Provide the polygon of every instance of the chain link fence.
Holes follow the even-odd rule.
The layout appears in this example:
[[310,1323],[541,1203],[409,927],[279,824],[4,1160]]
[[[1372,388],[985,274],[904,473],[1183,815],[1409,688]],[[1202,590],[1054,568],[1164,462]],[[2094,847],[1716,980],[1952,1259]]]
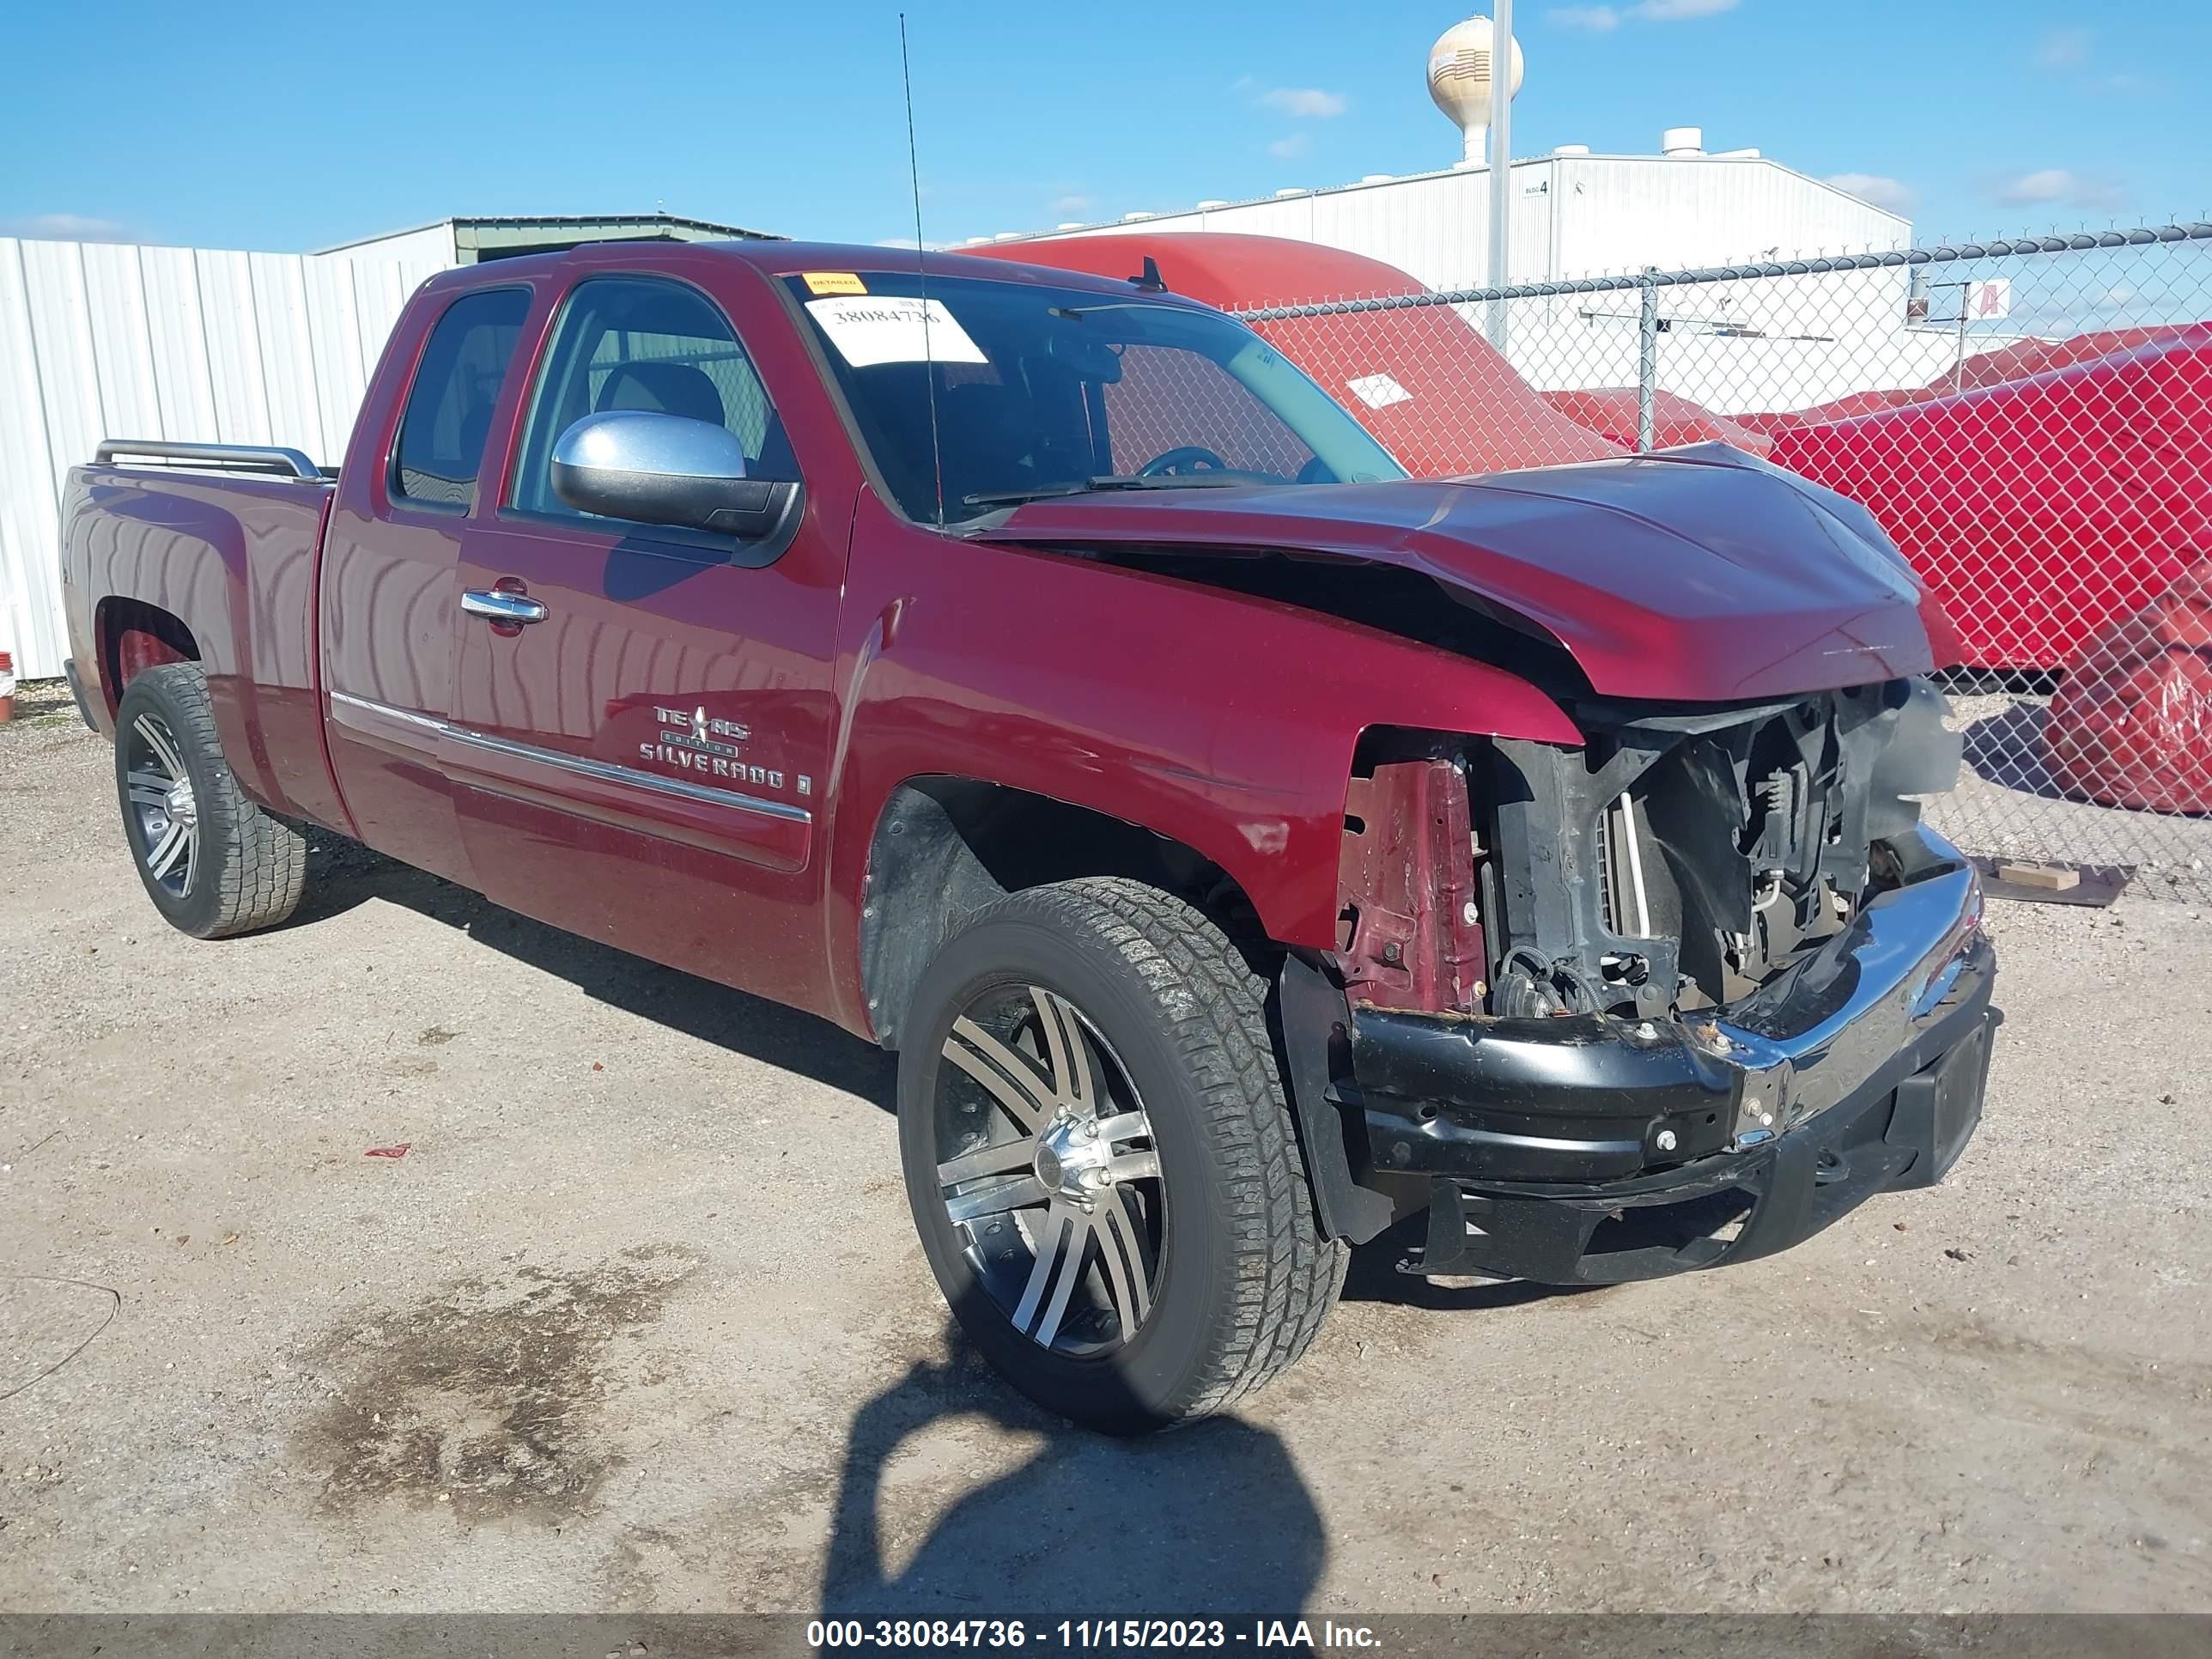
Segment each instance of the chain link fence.
[[1958,632],[1961,665],[1948,679],[1968,761],[1961,787],[1930,816],[1969,852],[2128,872],[2152,890],[2212,897],[2212,223],[2192,224],[1436,294],[1417,289],[1243,312],[1243,318],[1322,381],[1415,473],[1432,477],[1589,459],[1699,441],[1729,443],[1853,497],[1869,509],[1922,574]]

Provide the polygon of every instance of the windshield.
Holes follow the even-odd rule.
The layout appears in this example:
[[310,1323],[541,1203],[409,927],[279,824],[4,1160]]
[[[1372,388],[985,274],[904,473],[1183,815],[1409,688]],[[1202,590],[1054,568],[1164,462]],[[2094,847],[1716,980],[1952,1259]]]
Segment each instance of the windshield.
[[[1170,301],[990,279],[930,277],[926,319],[917,272],[807,273],[787,279],[818,337],[878,471],[907,517],[931,523],[941,520],[956,524],[1035,498],[1104,489],[1364,482],[1407,476],[1348,413],[1265,341],[1223,314]],[[935,454],[931,441],[932,401],[939,434]]]

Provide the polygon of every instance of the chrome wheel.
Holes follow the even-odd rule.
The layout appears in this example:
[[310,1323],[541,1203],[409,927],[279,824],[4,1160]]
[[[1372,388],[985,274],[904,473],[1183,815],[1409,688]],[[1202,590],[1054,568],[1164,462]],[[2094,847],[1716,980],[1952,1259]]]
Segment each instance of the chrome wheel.
[[1104,1353],[1127,1342],[1145,1322],[1158,1292],[1164,1196],[1152,1126],[1127,1073],[1096,1028],[1068,1000],[1039,986],[1000,987],[976,997],[954,1022],[943,1046],[933,1115],[940,1160],[935,1172],[945,1214],[981,1287],[1019,1332],[1045,1349],[1079,1358]]
[[169,727],[156,714],[139,714],[125,732],[127,805],[134,824],[133,845],[151,880],[177,896],[189,893],[198,864],[199,812],[191,780],[180,748]]

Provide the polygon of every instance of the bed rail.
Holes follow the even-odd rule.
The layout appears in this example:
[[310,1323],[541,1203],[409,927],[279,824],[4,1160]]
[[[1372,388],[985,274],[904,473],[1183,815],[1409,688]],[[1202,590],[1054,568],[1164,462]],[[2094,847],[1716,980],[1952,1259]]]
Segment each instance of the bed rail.
[[96,463],[108,465],[123,456],[186,462],[214,468],[261,472],[304,481],[325,482],[329,476],[301,451],[283,447],[113,438],[102,440],[95,449]]

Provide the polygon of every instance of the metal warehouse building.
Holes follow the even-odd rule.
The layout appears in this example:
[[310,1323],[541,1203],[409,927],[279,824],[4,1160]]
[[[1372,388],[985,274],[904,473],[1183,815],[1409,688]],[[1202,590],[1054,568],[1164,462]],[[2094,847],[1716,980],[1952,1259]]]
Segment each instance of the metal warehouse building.
[[[1598,155],[1580,145],[1510,163],[1510,278],[1516,283],[1816,252],[1885,251],[1910,246],[1910,221],[1750,149],[1709,155],[1698,128],[1668,129],[1656,155]],[[1190,209],[1133,213],[1104,223],[1064,223],[1049,231],[970,239],[970,244],[1127,231],[1215,231],[1283,237],[1341,248],[1394,264],[1435,290],[1490,286],[1486,238],[1492,170],[1464,165],[1407,176],[1371,175],[1356,183],[1322,188],[1286,188],[1256,200],[1201,202]]]
[[70,465],[88,459],[102,436],[289,444],[330,465],[337,461],[375,362],[407,296],[430,275],[453,265],[606,240],[689,240],[757,236],[761,233],[662,215],[621,216],[454,219],[312,255],[0,239],[0,641],[27,678],[58,675],[66,648],[58,587],[61,482]]

